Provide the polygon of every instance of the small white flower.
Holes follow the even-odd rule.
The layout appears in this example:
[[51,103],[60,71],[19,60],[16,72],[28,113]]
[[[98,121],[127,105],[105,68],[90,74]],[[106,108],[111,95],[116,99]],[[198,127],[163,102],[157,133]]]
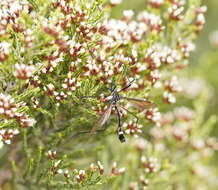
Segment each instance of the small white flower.
[[176,99],[174,95],[166,91],[165,91],[163,95],[165,101],[169,103],[176,103]]
[[110,3],[113,5],[117,5],[121,3],[123,1],[121,0],[110,0]]
[[126,168],[121,168],[117,171],[120,173],[124,173],[126,170]]
[[133,17],[134,13],[132,10],[124,10],[123,13],[124,18],[127,20],[129,20]]
[[56,161],[54,164],[54,166],[56,169],[61,162],[61,160]]
[[62,174],[63,172],[63,170],[62,169],[58,169],[57,172],[58,174]]

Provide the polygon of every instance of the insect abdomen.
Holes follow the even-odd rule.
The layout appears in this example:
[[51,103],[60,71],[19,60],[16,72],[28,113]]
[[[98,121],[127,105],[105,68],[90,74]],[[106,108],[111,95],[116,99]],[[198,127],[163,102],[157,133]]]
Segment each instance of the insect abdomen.
[[119,139],[121,142],[121,143],[125,142],[125,138],[122,131],[121,130],[118,134]]

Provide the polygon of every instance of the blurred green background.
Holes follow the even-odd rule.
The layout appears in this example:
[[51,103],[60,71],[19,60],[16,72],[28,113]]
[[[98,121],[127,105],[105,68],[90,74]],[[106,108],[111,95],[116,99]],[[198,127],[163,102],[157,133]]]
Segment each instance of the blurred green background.
[[[205,79],[208,83],[213,89],[213,93],[214,93],[212,101],[209,105],[208,109],[208,113],[218,115],[217,106],[218,108],[218,99],[217,101],[218,93],[218,47],[214,47],[210,44],[209,39],[209,35],[210,37],[211,33],[218,29],[218,1],[216,0],[204,0],[203,2],[206,6],[207,4],[208,9],[205,15],[206,17],[206,23],[203,29],[198,37],[196,41],[196,47],[197,47],[196,51],[192,54],[190,62],[191,63],[189,68],[187,69],[190,73],[194,71],[194,74]],[[218,131],[217,129],[217,133],[218,135]]]
[[[206,121],[210,115],[218,115],[218,98],[217,100],[218,94],[218,46],[214,47],[210,44],[209,37],[211,33],[218,29],[218,0],[202,0],[202,5],[207,5],[207,11],[205,15],[206,19],[206,23],[203,29],[199,34],[195,42],[196,46],[196,50],[192,53],[190,58],[188,67],[184,70],[183,74],[190,79],[195,79],[199,80],[199,85],[203,87],[200,82],[202,81],[209,90],[209,94],[210,98],[208,102],[207,108],[205,116]],[[140,11],[145,9],[147,0],[123,0],[123,3],[114,8],[112,17],[118,18],[122,15],[122,10],[128,9],[132,9],[136,13]],[[214,133],[218,136],[218,127],[215,127]],[[188,101],[187,104],[191,104],[191,101]]]

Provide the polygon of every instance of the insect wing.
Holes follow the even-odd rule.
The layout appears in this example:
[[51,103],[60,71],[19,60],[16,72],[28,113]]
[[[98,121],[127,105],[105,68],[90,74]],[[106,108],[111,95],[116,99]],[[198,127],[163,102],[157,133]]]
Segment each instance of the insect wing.
[[127,98],[125,97],[124,99],[128,100],[132,106],[139,110],[140,111],[144,111],[142,110],[148,109],[154,107],[154,104],[149,101],[145,99],[131,98]]
[[111,104],[110,104],[104,113],[92,129],[91,131],[94,132],[98,129],[96,128],[98,128],[104,125],[105,123],[109,118],[111,114],[112,106]]

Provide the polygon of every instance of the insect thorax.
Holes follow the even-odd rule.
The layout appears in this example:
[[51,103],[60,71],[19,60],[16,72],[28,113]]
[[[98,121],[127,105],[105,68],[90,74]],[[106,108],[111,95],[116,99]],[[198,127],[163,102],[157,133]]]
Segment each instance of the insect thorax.
[[111,103],[116,104],[120,99],[120,97],[117,91],[114,91],[112,95]]

